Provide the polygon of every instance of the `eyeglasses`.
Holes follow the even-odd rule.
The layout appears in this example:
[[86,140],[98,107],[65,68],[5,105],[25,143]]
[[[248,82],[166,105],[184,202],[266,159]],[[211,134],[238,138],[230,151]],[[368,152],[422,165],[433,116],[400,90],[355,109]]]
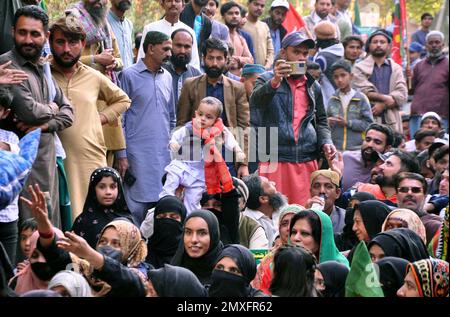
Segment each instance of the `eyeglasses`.
[[422,188],[420,187],[399,187],[398,190],[398,192],[404,193],[408,193],[411,190],[412,193],[417,194],[422,192]]

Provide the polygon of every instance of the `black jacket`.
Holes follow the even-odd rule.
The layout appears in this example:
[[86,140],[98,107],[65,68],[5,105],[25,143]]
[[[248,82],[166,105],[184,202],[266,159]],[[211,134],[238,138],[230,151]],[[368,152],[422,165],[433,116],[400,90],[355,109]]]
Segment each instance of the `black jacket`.
[[[202,46],[203,42],[209,38],[211,34],[212,28],[212,24],[210,19],[202,12],[202,24],[200,34],[200,39],[197,43],[200,61],[202,56]],[[180,15],[180,21],[181,21],[193,29],[194,29],[194,24],[196,16],[191,3],[188,3],[183,10]]]

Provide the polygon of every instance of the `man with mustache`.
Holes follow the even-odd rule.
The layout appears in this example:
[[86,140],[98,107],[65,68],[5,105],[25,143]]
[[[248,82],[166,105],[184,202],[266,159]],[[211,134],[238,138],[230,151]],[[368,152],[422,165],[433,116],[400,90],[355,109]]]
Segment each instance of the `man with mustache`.
[[223,5],[220,11],[224,21],[229,30],[230,41],[233,48],[233,53],[230,57],[228,68],[231,73],[239,77],[241,74],[242,67],[246,64],[253,64],[253,58],[250,52],[246,42],[243,36],[239,34],[239,27],[241,19],[241,8],[239,4],[233,1],[229,1]]
[[357,183],[369,183],[371,176],[371,170],[376,166],[379,159],[379,153],[384,153],[390,150],[394,139],[392,130],[386,126],[375,123],[373,123],[364,132],[365,136],[360,151],[345,151],[343,154],[343,161],[344,165],[342,175],[342,191],[346,191]]
[[[191,65],[199,70],[200,70],[200,64],[198,43],[196,35],[192,27],[186,24],[180,19],[180,15],[184,7],[184,0],[159,0],[160,4],[164,11],[164,17],[160,20],[151,23],[144,26],[142,38],[144,39],[147,32],[152,31],[157,31],[165,33],[169,38],[173,32],[178,29],[184,29],[188,31],[191,35],[193,39],[191,59],[189,63]],[[145,54],[143,48],[143,40],[141,43],[138,54],[137,61],[144,57]]]
[[[315,37],[314,28],[319,22],[326,21],[336,24],[338,19],[331,13],[333,6],[333,0],[316,0],[315,2],[314,11],[309,15],[303,18],[305,24],[305,28],[307,28],[312,36]],[[338,27],[337,32],[337,38],[340,39],[340,32]],[[303,29],[301,32],[306,36],[306,33]]]
[[[86,44],[82,53],[81,62],[99,71],[111,79],[113,83],[118,84],[117,72],[123,70],[123,65],[117,40],[106,18],[107,14],[107,0],[82,0],[77,3],[69,7],[66,11],[66,15],[73,15],[80,20],[86,33]],[[121,117],[103,126],[103,133],[107,150],[107,160],[108,166],[115,166],[116,168],[123,177],[128,166],[128,162],[124,156],[125,142],[121,122]],[[100,113],[107,106],[102,100],[98,100],[97,106]]]
[[399,110],[406,102],[408,94],[406,82],[403,73],[402,66],[397,64],[390,58],[388,58],[390,52],[392,39],[392,34],[384,29],[380,29],[372,33],[367,40],[368,50],[369,56],[354,65],[353,70],[354,75],[353,80],[354,87],[359,89],[368,97],[372,107],[372,111],[375,122],[387,125],[393,130],[402,134],[403,130],[401,116]]
[[193,38],[192,34],[187,29],[177,29],[171,34],[172,44],[172,54],[169,61],[162,66],[169,71],[172,76],[174,99],[175,103],[178,101],[184,81],[188,78],[200,76],[201,72],[196,68],[189,64],[192,58]]
[[365,192],[373,194],[377,200],[381,200],[387,204],[392,205],[397,204],[397,199],[396,190],[394,184],[394,179],[396,175],[402,172],[420,173],[420,168],[417,159],[410,154],[399,150],[394,150],[396,151],[387,153],[385,155],[381,154],[379,156],[382,161],[381,165],[375,167],[372,171],[372,176],[371,183],[366,183],[360,184],[355,188],[359,192]]
[[[184,83],[177,106],[177,126],[182,126],[193,118],[194,113],[203,97],[211,96],[220,100],[224,106],[224,110],[222,114],[222,119],[225,126],[229,128],[238,142],[243,140],[243,148],[247,158],[248,156],[248,144],[249,108],[244,85],[223,75],[226,69],[226,63],[228,58],[228,47],[223,41],[213,38],[206,40],[202,51],[205,74],[195,77],[187,79]],[[248,158],[243,162],[236,162],[237,174],[239,178],[248,175]],[[227,163],[231,163],[226,159],[230,157],[227,152],[224,156]]]
[[427,213],[424,208],[427,189],[427,183],[425,179],[422,175],[415,173],[404,172],[399,174],[395,178],[394,185],[397,193],[398,207],[412,210],[419,216],[425,227],[426,231],[427,245],[431,240],[442,225],[442,219],[437,215]]
[[[1,121],[0,128],[13,131],[21,137],[25,134],[37,128],[42,129],[38,154],[32,168],[31,173],[25,184],[26,188],[29,184],[38,184],[42,190],[49,193],[52,209],[51,220],[55,226],[61,227],[59,208],[59,195],[56,162],[55,133],[71,126],[73,122],[73,109],[59,87],[56,84],[49,82],[53,80],[50,74],[45,72],[41,58],[43,48],[48,38],[48,16],[42,9],[36,6],[26,6],[16,11],[15,15],[13,33],[15,47],[10,51],[0,56],[0,65],[8,61],[12,61],[11,68],[22,70],[27,73],[28,79],[19,84],[10,86],[13,97],[10,114],[7,119]],[[31,217],[31,212],[25,204],[19,202],[20,219],[25,219]]]
[[201,54],[204,43],[210,37],[212,30],[212,24],[210,19],[203,11],[207,4],[209,0],[190,0],[192,1],[185,1],[188,2],[181,13],[180,18],[181,21],[193,29],[195,33],[196,41],[198,48],[199,57],[201,60]]
[[133,24],[129,19],[125,17],[125,12],[131,8],[132,2],[131,0],[111,0],[111,6],[107,17],[108,21],[117,40],[117,43],[119,47],[121,59],[122,59],[124,68],[126,68],[130,66],[134,63],[133,58],[133,41],[132,37],[133,33]]
[[243,179],[246,186],[248,187],[249,193],[246,205],[246,208],[242,214],[256,220],[263,228],[269,241],[269,247],[271,247],[275,238],[278,233],[278,223],[279,211],[283,206],[287,204],[287,198],[281,193],[277,191],[276,184],[265,177],[260,176],[256,174],[251,174],[251,175]]
[[274,48],[268,25],[257,19],[263,14],[266,0],[248,0],[248,10],[247,21],[243,27],[243,30],[250,34],[254,45],[255,57],[255,63],[263,65],[266,69],[266,70],[272,68],[274,59]]
[[271,7],[269,11],[269,17],[261,21],[266,22],[269,27],[273,45],[274,47],[274,56],[277,56],[279,51],[281,48],[281,42],[285,35],[286,35],[287,31],[282,25],[286,17],[287,12],[289,9],[289,4],[287,0],[276,0],[272,2]]
[[[53,58],[52,63],[52,73],[58,85],[62,88],[66,95],[71,97],[72,104],[75,110],[75,118],[73,126],[58,133],[67,156],[64,163],[69,185],[71,204],[74,219],[81,213],[88,191],[89,177],[96,168],[106,166],[106,148],[102,128],[104,124],[117,120],[120,114],[126,111],[131,103],[127,95],[104,75],[81,63],[80,58],[86,42],[86,34],[80,21],[70,17],[58,19],[51,27],[49,40]],[[107,105],[100,113],[97,109],[97,103],[100,99]]]
[[410,130],[411,136],[418,130],[420,126],[425,120],[422,116],[427,113],[434,112],[442,120],[435,120],[440,124],[442,123],[444,130],[448,129],[449,105],[449,88],[448,84],[449,70],[449,60],[442,51],[445,45],[444,38],[444,34],[439,31],[431,31],[427,34],[425,46],[427,53],[426,57],[414,67],[412,81],[414,92],[413,99],[411,105]]
[[174,95],[172,89],[172,78],[169,72],[162,67],[164,63],[169,62],[171,56],[172,42],[169,36],[164,33],[156,31],[151,31],[146,34],[143,44],[145,58],[141,59],[135,64],[121,72],[120,77],[121,87],[132,101],[131,106],[124,115],[124,130],[127,147],[126,152],[129,163],[129,173],[135,177],[135,183],[125,182],[125,196],[127,204],[138,228],[143,221],[148,210],[154,207],[159,199],[159,194],[162,190],[161,180],[165,172],[164,170],[171,160],[168,146],[172,131],[175,127],[175,108]]

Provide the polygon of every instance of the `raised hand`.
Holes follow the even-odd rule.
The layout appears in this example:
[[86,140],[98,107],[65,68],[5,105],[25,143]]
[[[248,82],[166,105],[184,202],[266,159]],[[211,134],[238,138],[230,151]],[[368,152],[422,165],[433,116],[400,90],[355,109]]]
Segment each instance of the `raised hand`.
[[16,69],[8,69],[7,67],[11,65],[12,61],[8,61],[0,66],[0,84],[8,84],[12,85],[15,84],[19,84],[28,79],[28,75],[23,71]]
[[37,223],[38,231],[42,233],[48,233],[52,231],[53,227],[51,222],[48,217],[48,213],[47,206],[44,193],[40,189],[39,185],[35,183],[34,187],[31,185],[28,186],[28,191],[31,196],[31,201],[21,195],[20,200],[28,205],[31,210],[32,215]]
[[103,255],[98,252],[91,247],[89,245],[84,238],[81,237],[72,232],[65,232],[65,237],[59,239],[56,243],[58,247],[66,251],[74,254],[81,258],[85,259],[93,265],[96,269],[100,269],[104,263]]

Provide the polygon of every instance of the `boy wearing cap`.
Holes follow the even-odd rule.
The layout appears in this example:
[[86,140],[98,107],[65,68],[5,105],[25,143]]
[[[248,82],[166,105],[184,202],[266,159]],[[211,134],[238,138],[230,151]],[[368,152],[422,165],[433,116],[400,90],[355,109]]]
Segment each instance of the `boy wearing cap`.
[[292,32],[283,39],[280,59],[276,62],[274,70],[260,75],[256,81],[255,87],[250,99],[251,108],[256,108],[260,115],[260,126],[271,129],[270,133],[276,129],[278,140],[277,148],[266,138],[266,149],[270,149],[271,152],[276,151],[278,157],[276,162],[259,162],[259,175],[266,177],[277,184],[277,189],[289,198],[289,203],[303,204],[308,200],[310,184],[309,175],[318,168],[319,151],[323,151],[328,160],[334,158],[336,150],[332,142],[329,129],[320,86],[310,74],[292,74],[292,67],[285,62],[306,62],[308,50],[314,48],[314,41],[305,37],[299,32]]
[[362,93],[351,88],[351,83],[353,76],[351,72],[351,63],[343,59],[333,64],[331,68],[333,79],[338,88],[328,101],[327,115],[332,134],[333,143],[339,151],[355,151],[360,149],[363,141],[363,133],[374,120],[368,98]]
[[353,69],[354,79],[353,81],[354,87],[360,89],[369,99],[372,105],[372,111],[375,122],[387,125],[393,130],[402,133],[402,122],[399,110],[407,101],[408,91],[402,67],[396,63],[390,58],[388,58],[392,40],[391,32],[381,29],[372,33],[368,38],[367,45],[369,55],[363,60],[355,64]]

